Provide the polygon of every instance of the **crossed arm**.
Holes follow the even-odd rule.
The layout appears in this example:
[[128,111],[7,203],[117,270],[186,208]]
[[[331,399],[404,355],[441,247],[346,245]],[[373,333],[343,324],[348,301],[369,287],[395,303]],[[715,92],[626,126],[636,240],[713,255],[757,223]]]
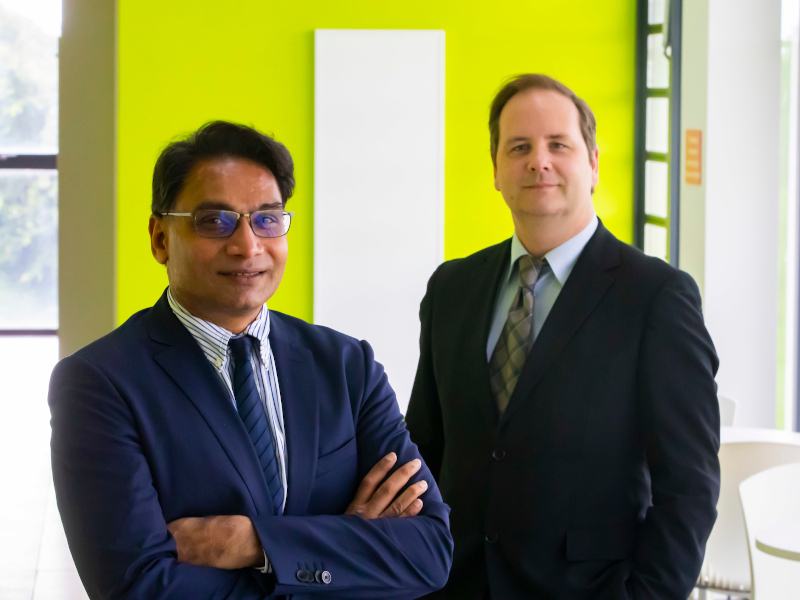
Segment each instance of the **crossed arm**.
[[[175,539],[179,561],[195,565],[223,569],[236,569],[262,567],[264,563],[264,553],[255,528],[250,518],[242,515],[220,515],[216,516],[180,518],[168,523],[168,529]],[[421,496],[428,488],[427,482],[423,479],[405,488],[410,479],[420,470],[421,462],[418,458],[408,462],[393,472],[398,456],[393,452],[383,457],[367,474],[361,482],[345,514],[359,516],[368,520],[384,517],[413,517],[419,514],[423,506]]]
[[[368,376],[358,417],[358,459],[367,471],[343,515],[222,515],[166,521],[171,492],[154,482],[154,461],[170,460],[141,433],[153,425],[141,404],[134,409],[125,398],[126,391],[102,368],[78,355],[59,363],[51,379],[52,465],[59,509],[76,566],[91,598],[213,597],[260,598],[270,594],[305,594],[313,590],[294,576],[300,563],[322,561],[335,577],[327,589],[313,588],[352,598],[414,598],[444,585],[452,556],[452,543],[447,524],[448,510],[434,486],[427,490],[424,507],[420,497],[433,480],[410,441],[385,376],[368,354],[364,363],[376,371]],[[274,572],[265,576],[249,566],[262,567],[265,548]],[[220,488],[220,494],[239,493],[235,490]],[[405,487],[412,477],[421,481]]]

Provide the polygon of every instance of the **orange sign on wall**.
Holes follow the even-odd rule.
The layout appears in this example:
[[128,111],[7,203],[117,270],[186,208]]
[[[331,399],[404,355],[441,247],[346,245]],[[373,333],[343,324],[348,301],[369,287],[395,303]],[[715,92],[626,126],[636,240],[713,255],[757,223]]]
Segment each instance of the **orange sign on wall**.
[[701,185],[702,181],[702,131],[698,129],[687,129],[685,132],[685,183],[688,185]]

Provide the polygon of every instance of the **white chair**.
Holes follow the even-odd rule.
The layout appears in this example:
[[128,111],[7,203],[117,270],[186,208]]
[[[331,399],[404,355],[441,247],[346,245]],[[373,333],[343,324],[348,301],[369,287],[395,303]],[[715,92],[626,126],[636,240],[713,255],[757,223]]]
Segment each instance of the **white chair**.
[[726,592],[734,597],[747,597],[751,588],[748,545],[739,497],[739,485],[744,479],[773,466],[800,461],[800,434],[770,429],[759,429],[723,427],[719,455],[721,470],[721,490],[717,507],[718,517],[707,544],[705,559],[697,587]]
[[[796,536],[800,535],[800,462],[774,467],[756,474],[742,482],[739,489],[748,542],[753,600],[781,600],[800,597],[800,540]],[[793,553],[796,560],[787,557]]]

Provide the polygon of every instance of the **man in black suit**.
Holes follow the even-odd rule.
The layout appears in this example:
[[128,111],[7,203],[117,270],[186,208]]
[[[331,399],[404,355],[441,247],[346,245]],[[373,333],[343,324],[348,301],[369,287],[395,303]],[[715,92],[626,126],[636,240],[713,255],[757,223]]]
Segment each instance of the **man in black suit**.
[[526,74],[512,79],[496,95],[489,114],[495,187],[501,192],[514,220],[514,237],[468,257],[443,263],[431,277],[421,308],[421,353],[406,422],[452,510],[452,530],[457,547],[448,586],[434,597],[461,599],[686,599],[701,567],[705,543],[715,519],[719,482],[719,418],[714,377],[719,362],[702,318],[699,291],[690,276],[617,240],[597,219],[591,197],[599,176],[594,117],[588,106],[564,85],[546,76]]

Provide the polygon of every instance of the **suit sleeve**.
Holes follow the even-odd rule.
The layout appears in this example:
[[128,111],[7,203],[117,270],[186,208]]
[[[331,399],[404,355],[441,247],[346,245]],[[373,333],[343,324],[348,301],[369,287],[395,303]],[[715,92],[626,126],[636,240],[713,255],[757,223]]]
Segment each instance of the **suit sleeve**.
[[719,440],[719,411],[714,378],[718,364],[713,344],[703,322],[698,288],[686,273],[677,272],[662,287],[654,299],[643,335],[637,379],[646,454],[651,477],[652,503],[637,533],[633,572],[629,585],[634,598],[687,598],[701,568],[706,540],[715,521],[720,479],[718,458]]
[[[258,534],[268,554],[276,580],[275,594],[296,594],[321,591],[319,585],[299,584],[296,575],[298,569],[325,569],[331,574],[332,580],[323,590],[337,597],[374,599],[383,598],[415,598],[440,588],[445,584],[452,560],[453,544],[449,529],[449,508],[444,504],[433,476],[424,462],[413,481],[426,480],[428,485],[421,514],[411,518],[382,518],[370,520],[348,515],[289,516],[262,516],[254,520]],[[390,450],[398,454],[398,466],[421,455],[411,441],[395,398],[382,367],[374,361],[372,350],[366,342],[361,342],[363,363],[356,370],[363,374],[363,383],[358,385],[360,399],[356,416],[359,479]]]
[[420,356],[406,416],[407,425],[413,440],[419,447],[421,453],[434,475],[438,478],[440,474],[443,450],[443,428],[441,412],[433,366],[432,335],[432,321],[435,272],[429,281],[427,291],[421,303],[419,313],[421,326],[420,337]]
[[51,378],[49,400],[51,411],[51,459],[57,503],[72,554],[87,593],[93,598],[261,598],[264,594],[255,575],[248,570],[233,571],[194,566],[178,562],[175,542],[168,531],[146,458],[141,446],[134,415],[108,378],[92,365],[77,357],[70,357],[58,364]]

